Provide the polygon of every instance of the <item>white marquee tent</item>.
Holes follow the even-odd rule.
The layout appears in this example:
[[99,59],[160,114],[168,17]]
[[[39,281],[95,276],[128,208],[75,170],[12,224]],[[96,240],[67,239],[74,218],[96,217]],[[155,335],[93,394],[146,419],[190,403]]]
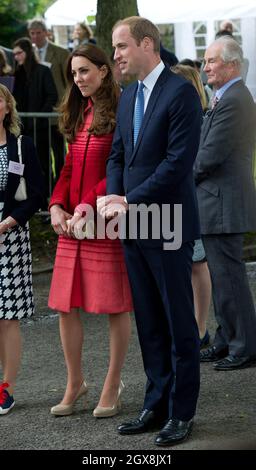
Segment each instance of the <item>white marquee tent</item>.
[[215,20],[229,18],[233,19],[238,18],[256,16],[256,0],[212,0],[211,2],[204,0],[181,0],[177,1],[173,0],[158,0],[152,4],[147,0],[138,0],[138,6],[140,15],[146,17],[157,24],[198,21],[213,19]]
[[[213,19],[240,18],[256,17],[256,0],[214,0],[210,3],[205,0],[170,0],[158,0],[154,2],[147,0],[137,0],[138,7],[140,15],[145,17],[158,24],[197,21]],[[57,0],[52,6],[48,8],[45,14],[45,18],[49,26],[54,25],[73,25],[78,21],[82,21],[88,16],[95,15],[97,7],[97,0]]]
[[[194,33],[194,22],[199,22],[203,21],[206,26],[206,46],[214,39],[216,26],[214,20],[234,19],[240,19],[240,34],[242,38],[242,45],[245,57],[249,59],[249,69],[246,82],[256,101],[256,0],[213,0],[210,2],[206,0],[156,0],[155,2],[148,0],[137,0],[138,7],[140,15],[149,19],[156,24],[169,24],[174,23],[175,49],[175,53],[179,59],[187,57],[196,58],[196,47]],[[45,12],[45,18],[48,26],[73,25],[77,22],[86,20],[88,16],[95,16],[97,7],[97,0],[58,0]]]

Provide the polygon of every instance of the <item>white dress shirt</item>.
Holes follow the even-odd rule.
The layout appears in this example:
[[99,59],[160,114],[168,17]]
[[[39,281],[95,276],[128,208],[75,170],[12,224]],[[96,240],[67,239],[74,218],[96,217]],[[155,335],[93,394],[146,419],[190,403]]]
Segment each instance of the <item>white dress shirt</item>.
[[145,113],[149,100],[150,96],[157,81],[160,75],[166,66],[164,64],[161,60],[160,63],[147,75],[143,81],[144,85],[144,90],[143,88],[144,96],[144,113]]

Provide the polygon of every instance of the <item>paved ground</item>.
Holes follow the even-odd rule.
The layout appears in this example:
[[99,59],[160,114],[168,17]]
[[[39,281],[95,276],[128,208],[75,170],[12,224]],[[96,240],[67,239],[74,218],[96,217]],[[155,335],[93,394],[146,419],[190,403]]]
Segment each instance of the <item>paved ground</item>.
[[[134,321],[132,338],[123,374],[123,380],[126,386],[123,396],[123,407],[120,415],[110,419],[95,420],[91,413],[97,403],[107,366],[108,346],[107,317],[84,315],[85,336],[84,357],[84,369],[90,388],[88,400],[88,409],[84,410],[81,403],[77,403],[74,414],[69,417],[54,417],[49,414],[50,407],[60,401],[65,385],[65,368],[58,333],[58,317],[47,308],[47,299],[50,280],[50,273],[34,276],[34,287],[36,299],[37,313],[33,320],[22,323],[22,329],[24,337],[24,352],[22,366],[17,385],[15,396],[17,404],[10,414],[0,417],[0,449],[67,449],[90,450],[102,449],[123,450],[157,450],[153,444],[155,432],[136,436],[119,436],[115,430],[119,423],[136,415],[142,404],[144,384],[145,380]],[[176,448],[183,449],[207,449],[256,448],[256,396],[255,389],[256,369],[252,368],[233,372],[214,372],[211,365],[203,364],[201,370],[201,392],[193,435],[191,439]],[[251,285],[256,303],[256,266],[252,265],[248,267]],[[211,334],[215,330],[212,312],[209,324]]]

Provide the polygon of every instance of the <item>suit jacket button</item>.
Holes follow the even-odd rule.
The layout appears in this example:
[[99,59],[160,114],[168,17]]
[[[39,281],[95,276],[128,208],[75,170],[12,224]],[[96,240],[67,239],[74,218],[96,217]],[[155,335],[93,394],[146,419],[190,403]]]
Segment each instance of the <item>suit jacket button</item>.
[[131,165],[129,168],[129,171],[132,171],[133,167]]

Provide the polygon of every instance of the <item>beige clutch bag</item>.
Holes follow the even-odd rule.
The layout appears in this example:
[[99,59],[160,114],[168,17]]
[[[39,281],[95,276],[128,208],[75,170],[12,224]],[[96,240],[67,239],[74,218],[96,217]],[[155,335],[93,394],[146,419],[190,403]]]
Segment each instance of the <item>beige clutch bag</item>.
[[[96,228],[94,220],[90,220],[86,222],[85,223],[84,218],[81,218],[76,224],[74,230],[74,234],[75,238],[79,240],[88,239],[95,239],[96,237]],[[69,223],[69,220],[66,222]]]

